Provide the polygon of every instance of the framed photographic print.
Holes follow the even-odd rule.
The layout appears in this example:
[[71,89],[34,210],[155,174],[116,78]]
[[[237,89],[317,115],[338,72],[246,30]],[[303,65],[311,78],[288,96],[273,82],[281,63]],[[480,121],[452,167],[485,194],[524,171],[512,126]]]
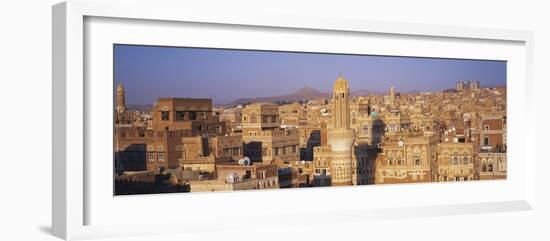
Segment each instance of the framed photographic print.
[[[53,104],[54,141],[53,154],[53,229],[56,236],[67,239],[210,230],[248,225],[322,223],[375,219],[475,213],[532,209],[534,164],[532,133],[521,126],[528,126],[533,43],[532,33],[526,31],[486,29],[335,19],[316,19],[258,13],[249,15],[210,15],[203,9],[188,8],[182,3],[137,3],[81,1],[69,1],[53,7]],[[148,11],[153,5],[158,11]]]

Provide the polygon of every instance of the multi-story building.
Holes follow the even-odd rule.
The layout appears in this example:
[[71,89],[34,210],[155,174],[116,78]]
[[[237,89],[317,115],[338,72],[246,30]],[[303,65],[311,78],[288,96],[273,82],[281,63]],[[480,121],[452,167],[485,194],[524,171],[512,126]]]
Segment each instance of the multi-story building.
[[450,143],[438,143],[438,154],[437,159],[433,162],[434,174],[433,181],[470,181],[479,179],[476,168],[474,156],[474,147],[473,143],[448,142]]
[[190,136],[201,135],[224,135],[229,133],[226,122],[220,121],[218,116],[213,115],[212,106],[212,100],[210,99],[173,98],[159,98],[155,106],[152,111],[153,119],[152,125],[153,129],[158,130],[166,129],[171,130],[187,130],[191,132]]
[[456,89],[458,92],[466,90],[470,90],[471,91],[480,89],[480,86],[479,81],[473,80],[471,81],[462,81],[456,82]]
[[313,160],[313,148],[321,144],[321,132],[320,128],[316,127],[305,126],[298,128],[300,144],[299,143],[300,151],[300,160],[311,161]]
[[155,130],[148,130],[143,127],[120,127],[115,129],[115,145],[114,149],[115,153],[115,164],[117,171],[160,171],[165,169],[178,167],[179,160],[182,152],[178,150],[181,140],[184,135],[183,131]]
[[382,149],[381,157],[377,159],[376,168],[376,184],[405,183],[428,182],[432,181],[432,163],[437,159],[437,145],[439,138],[434,135],[425,135],[421,136],[406,136],[385,142]]
[[502,153],[480,152],[479,155],[479,179],[481,180],[504,179],[506,179],[507,175],[507,160],[506,153]]
[[482,151],[489,152],[506,152],[506,121],[505,117],[501,116],[494,116],[482,115],[479,128],[480,140],[480,147]]
[[248,157],[254,162],[259,162],[268,163],[277,157],[287,162],[297,161],[300,159],[299,142],[299,136],[298,129],[294,127],[281,128],[279,121],[279,115],[278,106],[274,104],[259,103],[246,106],[242,111],[242,138],[244,145],[244,156]]

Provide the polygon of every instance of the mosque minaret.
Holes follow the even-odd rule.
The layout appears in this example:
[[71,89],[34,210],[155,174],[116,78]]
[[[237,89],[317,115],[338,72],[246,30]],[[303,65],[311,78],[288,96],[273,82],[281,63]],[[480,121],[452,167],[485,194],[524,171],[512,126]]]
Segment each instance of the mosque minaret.
[[122,113],[126,111],[125,100],[125,92],[124,88],[122,84],[120,84],[117,86],[117,90],[116,107],[116,112],[118,113]]
[[352,150],[355,137],[355,131],[350,128],[350,99],[348,82],[340,75],[334,84],[333,89],[332,106],[331,127],[328,131],[328,136],[327,140],[332,152],[331,165],[331,181],[333,186],[352,185],[352,176],[353,172],[352,157]]

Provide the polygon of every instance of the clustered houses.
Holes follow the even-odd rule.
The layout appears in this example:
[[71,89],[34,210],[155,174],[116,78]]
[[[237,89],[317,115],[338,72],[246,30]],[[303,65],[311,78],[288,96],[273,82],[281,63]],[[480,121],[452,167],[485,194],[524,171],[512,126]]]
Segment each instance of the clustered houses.
[[[120,189],[136,188],[136,182],[152,182],[183,187],[171,191],[209,191],[325,186],[483,180],[506,179],[506,88],[481,88],[478,81],[459,81],[455,89],[438,92],[397,93],[392,85],[388,95],[351,96],[349,82],[341,76],[334,82],[332,98],[286,103],[257,103],[227,107],[213,108],[211,99],[160,98],[149,111],[129,111],[125,104],[125,90],[120,84],[116,89],[115,124],[115,179],[123,184]],[[119,193],[132,193],[132,190],[123,190]]]

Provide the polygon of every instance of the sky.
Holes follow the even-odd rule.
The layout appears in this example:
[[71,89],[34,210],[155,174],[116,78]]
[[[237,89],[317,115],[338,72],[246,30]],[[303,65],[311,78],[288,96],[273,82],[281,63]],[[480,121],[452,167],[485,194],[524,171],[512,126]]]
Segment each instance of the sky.
[[397,92],[416,91],[438,91],[454,88],[457,81],[478,80],[481,86],[506,86],[506,61],[427,58],[386,56],[264,51],[176,47],[121,45],[116,44],[114,48],[114,89],[120,82],[124,86],[126,94],[126,103],[130,105],[143,104],[153,104],[159,97],[211,98],[215,104],[224,104],[239,98],[263,97],[290,94],[306,86],[328,93],[332,92],[332,85],[341,73],[349,83],[351,91],[363,89],[382,92],[387,92],[392,84]]

